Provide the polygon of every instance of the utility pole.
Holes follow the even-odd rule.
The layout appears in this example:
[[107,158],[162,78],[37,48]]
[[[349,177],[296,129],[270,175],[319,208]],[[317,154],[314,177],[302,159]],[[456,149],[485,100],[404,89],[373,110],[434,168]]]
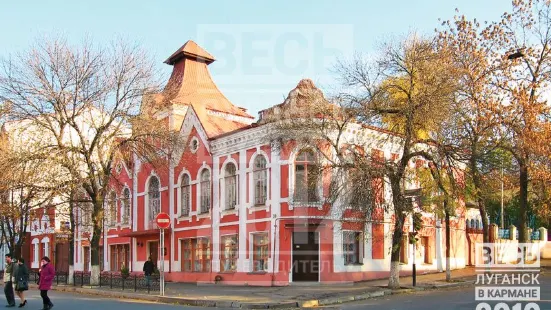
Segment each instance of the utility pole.
[[504,226],[504,181],[503,164],[503,160],[502,158],[501,177],[501,227],[502,229],[506,228]]

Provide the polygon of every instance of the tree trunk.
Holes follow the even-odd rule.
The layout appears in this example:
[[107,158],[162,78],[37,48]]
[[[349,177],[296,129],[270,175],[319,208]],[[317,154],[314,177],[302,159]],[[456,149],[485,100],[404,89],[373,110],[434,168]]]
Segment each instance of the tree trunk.
[[[102,213],[103,203],[96,201],[94,207],[94,216],[92,221],[93,223],[93,234],[90,242],[91,254],[91,270],[90,285],[93,286],[99,285],[100,275],[100,259],[99,255],[101,255],[99,250],[99,246],[101,238],[102,230],[103,215]],[[100,216],[97,215],[100,214]]]
[[445,227],[446,238],[445,243],[446,241],[446,281],[451,281],[451,269],[450,262],[451,242],[450,213],[447,207],[448,207],[447,200],[445,200],[444,203],[445,218],[445,222],[446,228]]
[[476,195],[476,199],[481,217],[482,224],[483,228],[483,243],[489,243],[489,225],[486,211],[484,201],[481,195],[482,188],[482,184],[479,173],[476,161],[474,157],[471,157],[470,162],[470,166],[473,182],[474,187]]
[[397,177],[391,177],[390,179],[393,197],[395,221],[393,229],[392,241],[390,274],[389,279],[388,287],[392,289],[400,289],[400,252],[402,244],[403,234],[403,226],[405,221],[404,202],[403,195],[401,191],[400,182],[401,178]]
[[489,237],[489,226],[487,214],[484,204],[484,203],[481,198],[479,202],[478,201],[479,206],[479,210],[483,227],[483,241],[484,243],[488,243],[490,242]]
[[519,213],[520,211],[519,236],[519,243],[525,243],[529,242],[529,237],[527,234],[527,220],[528,198],[528,168],[527,164],[525,160],[519,162],[519,166],[520,196]]
[[[75,204],[71,201],[69,208],[69,213],[70,231],[68,239],[69,245],[69,260],[68,258],[69,266],[68,279],[68,284],[74,284],[73,282],[74,270],[74,254],[75,250],[74,248],[75,244],[74,239],[75,241],[75,225],[74,212]],[[72,197],[74,196],[73,194]]]

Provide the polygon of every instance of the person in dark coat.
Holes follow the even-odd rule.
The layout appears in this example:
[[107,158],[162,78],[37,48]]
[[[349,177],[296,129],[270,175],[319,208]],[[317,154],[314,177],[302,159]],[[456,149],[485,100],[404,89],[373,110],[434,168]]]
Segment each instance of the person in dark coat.
[[8,304],[6,307],[14,307],[15,305],[15,300],[12,282],[13,278],[13,264],[11,254],[6,254],[5,257],[5,262],[6,262],[3,279],[4,283],[4,291]]
[[149,257],[147,261],[144,263],[143,270],[146,281],[147,286],[151,285],[150,284],[150,276],[154,273],[155,267],[151,257]]
[[26,300],[24,295],[24,291],[28,290],[28,286],[29,272],[27,267],[25,266],[23,257],[18,260],[18,267],[14,273],[13,282],[14,280],[15,289],[16,293],[20,299],[21,303],[19,304],[19,308],[23,307],[27,304],[27,300]]
[[50,263],[50,259],[46,256],[41,259],[41,267],[39,270],[40,276],[38,285],[39,285],[40,294],[43,300],[43,306],[44,306],[42,310],[49,310],[54,306],[47,294],[50,289],[51,289],[55,275],[54,267]]

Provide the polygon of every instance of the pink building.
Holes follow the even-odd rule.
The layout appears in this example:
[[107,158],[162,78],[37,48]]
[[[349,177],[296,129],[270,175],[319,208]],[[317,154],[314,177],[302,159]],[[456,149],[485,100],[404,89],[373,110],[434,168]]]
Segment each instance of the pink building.
[[[208,65],[216,59],[192,41],[188,41],[164,62],[174,67],[164,91],[143,101],[142,112],[154,107],[162,109],[157,115],[166,120],[170,127],[181,135],[183,143],[168,166],[159,168],[138,160],[117,162],[109,201],[102,245],[104,271],[118,271],[125,265],[133,272],[141,272],[144,263],[150,255],[157,264],[164,258],[167,281],[184,282],[216,282],[245,285],[287,285],[292,282],[346,282],[385,277],[389,275],[392,216],[382,210],[373,216],[373,221],[359,222],[353,211],[342,207],[337,213],[324,201],[329,192],[323,179],[311,188],[309,171],[319,155],[306,145],[289,143],[280,148],[273,148],[267,138],[267,124],[262,122],[263,115],[274,113],[288,105],[299,104],[304,92],[311,91],[320,92],[310,80],[301,80],[285,102],[261,112],[258,122],[243,109],[231,103],[219,90],[209,74]],[[445,254],[443,224],[433,214],[424,213],[424,224],[416,254],[405,239],[402,252],[403,274],[410,273],[413,254],[417,257],[418,271],[434,271],[444,268]],[[463,210],[458,210],[458,216],[453,219],[452,252],[452,268],[465,267],[465,221]],[[75,270],[88,270],[90,250],[86,235],[81,231],[77,234]],[[166,232],[165,249],[159,249],[159,232],[153,220],[160,211],[169,214],[172,220],[170,228]],[[394,159],[393,145],[379,145],[374,141],[367,153]],[[390,134],[382,129],[360,127],[366,138]],[[390,189],[383,185],[380,189],[380,201],[387,201],[391,198]],[[421,160],[411,165],[425,165]]]

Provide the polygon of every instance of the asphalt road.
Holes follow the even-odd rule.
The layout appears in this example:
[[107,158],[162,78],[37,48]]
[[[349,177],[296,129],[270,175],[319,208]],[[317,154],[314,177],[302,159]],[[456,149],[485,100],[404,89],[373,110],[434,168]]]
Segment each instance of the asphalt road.
[[[401,310],[510,310],[539,310],[537,309],[525,309],[527,302],[523,302],[521,308],[511,308],[515,303],[508,302],[509,308],[502,308],[494,309],[496,302],[490,303],[492,309],[477,309],[478,301],[474,301],[475,289],[471,287],[467,288],[420,292],[412,294],[394,295],[363,301],[328,307],[332,309],[357,310],[370,309]],[[134,301],[108,298],[68,293],[62,293],[50,291],[50,297],[55,305],[54,310],[93,310],[97,309],[104,310],[174,310],[179,309],[192,310],[204,310],[213,308],[191,307],[151,303],[140,301]],[[539,276],[541,296],[541,300],[537,303],[541,310],[551,310],[551,272]],[[42,308],[41,299],[37,290],[32,290],[27,293],[28,304],[24,309],[38,310]]]
[[[50,291],[49,295],[55,307],[51,310],[150,310],[174,310],[178,309],[195,310],[202,310],[211,309],[213,308],[193,307],[186,307],[173,305],[150,303],[139,301],[133,301],[118,299],[108,299],[100,297]],[[31,290],[27,297],[28,301],[26,306],[23,309],[35,310],[42,309],[42,302],[38,290]],[[19,305],[19,300],[17,296],[16,299],[17,305]],[[1,302],[0,304],[0,308],[4,308]],[[17,308],[5,308],[8,309],[21,309],[16,307]],[[3,301],[5,304],[5,299],[2,294]]]
[[[433,291],[419,292],[414,294],[394,295],[358,302],[350,303],[337,307],[340,309],[348,310],[373,309],[398,310],[487,310],[485,309],[477,309],[477,305],[481,302],[475,300],[475,289],[471,286],[470,288],[452,289]],[[551,273],[547,273],[539,276],[541,298],[540,301],[536,302],[541,310],[551,310]],[[513,302],[507,302],[508,308],[499,308],[495,309],[496,302],[487,302],[492,306],[492,310],[538,310],[536,309],[526,309],[527,302],[523,300],[521,308],[515,309],[511,308],[517,303]]]

